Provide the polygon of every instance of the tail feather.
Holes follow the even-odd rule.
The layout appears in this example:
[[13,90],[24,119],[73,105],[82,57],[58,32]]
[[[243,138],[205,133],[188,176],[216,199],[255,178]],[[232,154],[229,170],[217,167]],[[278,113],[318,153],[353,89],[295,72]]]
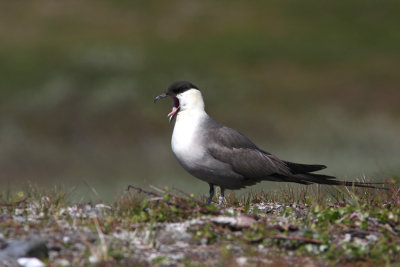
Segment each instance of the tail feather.
[[368,188],[383,189],[388,189],[382,186],[386,183],[353,182],[336,180],[336,177],[327,175],[312,173],[326,168],[326,165],[310,164],[303,164],[285,161],[284,162],[289,169],[293,176],[289,177],[283,177],[282,175],[278,176],[284,181],[293,182],[304,184],[314,184],[312,183],[321,184],[332,185],[351,186]]
[[383,189],[388,190],[382,186],[386,183],[379,183],[359,182],[341,181],[336,179],[335,177],[321,174],[305,173],[307,174],[300,174],[294,175],[295,177],[301,181],[301,183],[310,184],[314,183],[319,184],[333,185],[346,186],[351,186],[369,188],[379,189]]

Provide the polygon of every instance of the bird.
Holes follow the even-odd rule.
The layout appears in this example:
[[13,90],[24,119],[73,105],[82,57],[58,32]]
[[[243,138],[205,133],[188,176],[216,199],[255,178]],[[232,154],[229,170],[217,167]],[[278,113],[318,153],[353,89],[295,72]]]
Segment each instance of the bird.
[[308,185],[315,184],[353,186],[372,188],[377,188],[370,183],[342,181],[338,180],[333,176],[314,173],[327,168],[323,164],[304,164],[281,160],[276,156],[258,147],[249,138],[237,131],[221,124],[208,115],[205,110],[205,106],[202,94],[198,87],[189,81],[178,81],[172,83],[165,92],[155,97],[154,103],[161,99],[169,97],[172,99],[172,111],[167,115],[170,123],[175,119],[171,142],[172,151],[181,166],[189,173],[195,177],[209,184],[209,196],[206,203],[211,204],[215,193],[215,186],[220,187],[219,205],[223,204],[225,189],[234,190],[250,186],[262,181],[290,182]]

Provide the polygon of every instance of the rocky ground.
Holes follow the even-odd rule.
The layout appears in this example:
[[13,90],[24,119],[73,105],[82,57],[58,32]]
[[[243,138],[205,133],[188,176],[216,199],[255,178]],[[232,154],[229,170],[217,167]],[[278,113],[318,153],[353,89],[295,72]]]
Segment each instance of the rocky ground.
[[70,204],[62,192],[39,193],[19,192],[13,196],[4,197],[0,207],[0,264],[7,266],[75,266],[90,265],[111,266],[115,265],[140,266],[272,266],[278,265],[303,266],[352,265],[390,265],[400,261],[400,244],[400,204],[397,191],[385,192],[379,194],[366,190],[343,194],[340,201],[330,201],[306,196],[304,192],[295,196],[294,191],[282,190],[280,203],[262,192],[237,200],[233,194],[222,207],[212,205],[208,206],[192,197],[165,190],[161,192],[134,190],[124,194],[113,205],[97,204]]

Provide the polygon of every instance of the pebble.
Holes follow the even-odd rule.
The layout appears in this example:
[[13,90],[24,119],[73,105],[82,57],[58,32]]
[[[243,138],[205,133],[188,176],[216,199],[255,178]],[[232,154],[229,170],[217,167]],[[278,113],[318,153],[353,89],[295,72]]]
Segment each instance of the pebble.
[[17,259],[18,264],[23,267],[43,267],[46,265],[43,262],[36,258],[26,258],[25,257]]
[[247,261],[248,261],[246,257],[238,257],[236,260],[236,261],[239,266],[243,266],[247,265]]
[[99,261],[98,257],[97,257],[93,255],[92,254],[89,258],[89,262],[92,264],[95,264],[99,262]]

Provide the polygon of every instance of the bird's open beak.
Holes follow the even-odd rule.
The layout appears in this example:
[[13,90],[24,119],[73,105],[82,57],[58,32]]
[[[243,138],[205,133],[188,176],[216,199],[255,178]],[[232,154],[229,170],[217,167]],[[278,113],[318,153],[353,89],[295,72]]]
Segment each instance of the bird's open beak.
[[[171,112],[167,115],[169,118],[169,122],[171,123],[173,121],[177,114],[179,110],[180,106],[178,98],[176,96],[172,96],[173,100],[173,107]],[[169,96],[165,93],[164,93],[160,95],[156,97],[155,96],[154,103],[155,103],[160,99],[168,97]]]

